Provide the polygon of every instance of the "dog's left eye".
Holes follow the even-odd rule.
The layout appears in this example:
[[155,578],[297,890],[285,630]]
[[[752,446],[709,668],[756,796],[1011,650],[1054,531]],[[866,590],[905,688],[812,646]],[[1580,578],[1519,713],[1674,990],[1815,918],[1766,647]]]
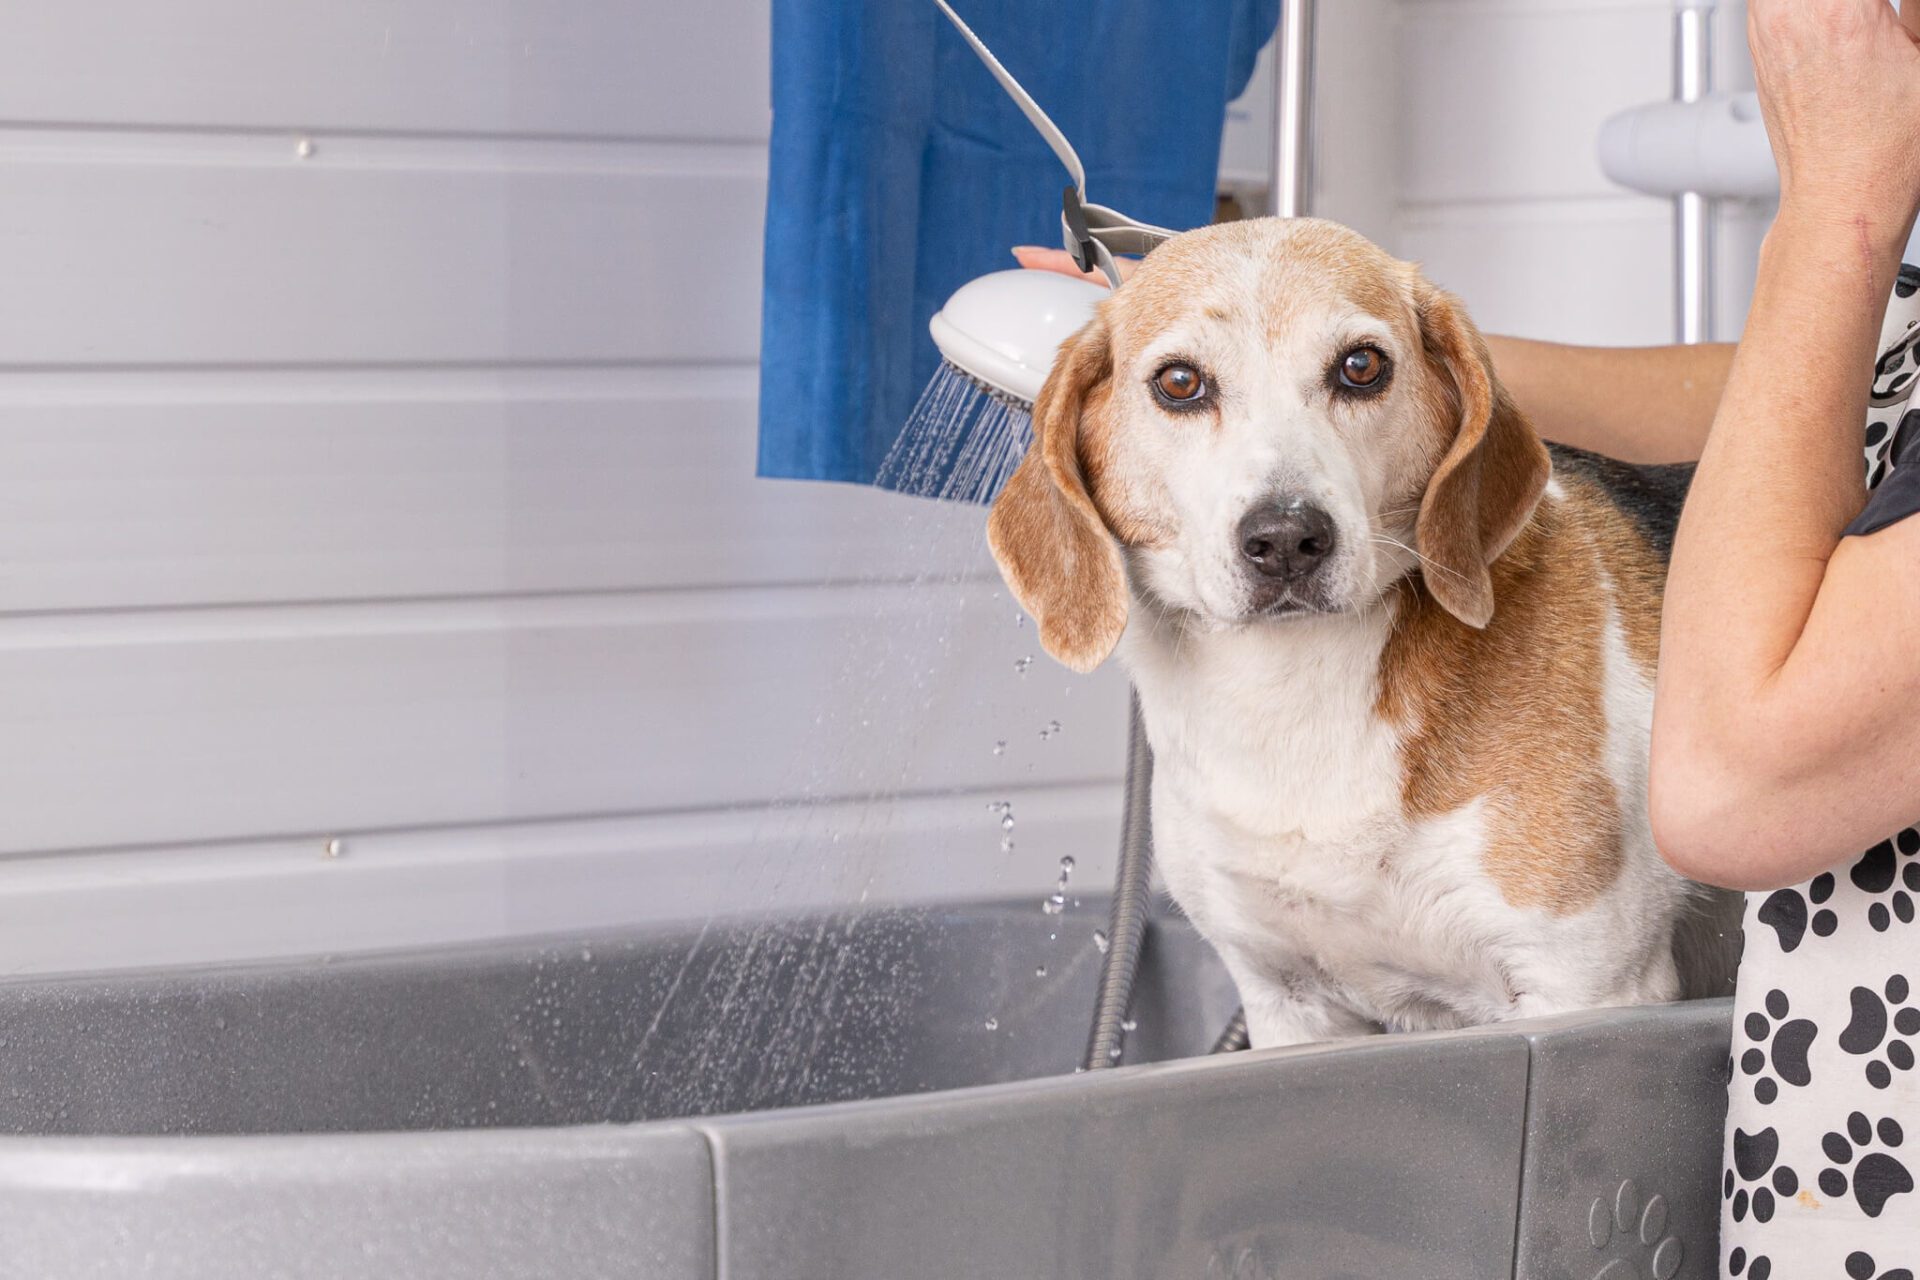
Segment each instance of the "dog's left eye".
[[1193,408],[1206,397],[1208,389],[1204,378],[1198,369],[1188,364],[1177,362],[1167,365],[1157,372],[1151,381],[1155,394],[1164,404],[1174,408]]
[[1373,346],[1359,346],[1344,353],[1337,367],[1337,377],[1341,386],[1356,391],[1370,391],[1380,388],[1388,368],[1388,359],[1384,352]]

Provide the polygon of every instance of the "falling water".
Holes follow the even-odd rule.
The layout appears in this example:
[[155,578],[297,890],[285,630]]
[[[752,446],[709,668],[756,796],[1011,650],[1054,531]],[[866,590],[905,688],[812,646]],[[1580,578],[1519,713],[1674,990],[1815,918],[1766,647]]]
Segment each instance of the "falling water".
[[1029,409],[983,387],[953,366],[943,363],[924,391],[878,471],[875,482],[882,487],[917,496],[980,504],[993,500],[1025,452],[1032,433]]
[[[876,486],[932,502],[876,503],[882,520],[861,553],[884,537],[892,569],[858,571],[848,585],[873,590],[877,621],[818,690],[815,736],[823,749],[797,761],[754,835],[752,851],[727,873],[739,921],[710,924],[651,998],[626,1081],[609,1110],[628,1118],[874,1095],[894,1088],[924,978],[911,937],[924,925],[914,911],[857,911],[797,921],[785,907],[791,893],[854,877],[873,882],[890,835],[894,797],[911,787],[916,763],[947,729],[941,708],[959,696],[953,677],[971,655],[955,649],[986,589],[980,578],[984,511],[1012,474],[1032,437],[1030,413],[943,364],[914,407],[876,475]],[[833,1029],[852,1020],[871,1028],[858,1062],[839,1056]],[[1014,851],[1012,804],[995,805],[994,834],[1003,856]],[[862,740],[887,742],[882,753],[848,748]],[[1065,910],[1067,868],[1055,889]],[[1034,660],[1029,653],[1014,665],[1022,677]],[[902,589],[912,593],[913,607],[900,607]],[[1004,738],[995,738],[994,755],[1008,751]]]

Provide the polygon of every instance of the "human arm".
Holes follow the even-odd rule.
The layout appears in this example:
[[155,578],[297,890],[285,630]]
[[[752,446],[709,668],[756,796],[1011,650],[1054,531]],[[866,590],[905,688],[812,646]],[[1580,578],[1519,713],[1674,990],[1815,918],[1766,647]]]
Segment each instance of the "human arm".
[[1753,0],[1748,24],[1761,100],[1782,180],[1781,212],[1763,247],[1752,307],[1678,532],[1668,581],[1654,719],[1650,803],[1656,841],[1671,864],[1694,879],[1745,889],[1788,885],[1842,861],[1920,815],[1920,520],[1903,520],[1867,537],[1841,538],[1864,498],[1861,435],[1878,330],[1920,187],[1920,49],[1883,0]]
[[1699,457],[1732,362],[1733,344],[1649,347],[1586,347],[1488,334],[1486,340],[1501,382],[1538,432],[1547,439],[1639,464],[1688,461]]

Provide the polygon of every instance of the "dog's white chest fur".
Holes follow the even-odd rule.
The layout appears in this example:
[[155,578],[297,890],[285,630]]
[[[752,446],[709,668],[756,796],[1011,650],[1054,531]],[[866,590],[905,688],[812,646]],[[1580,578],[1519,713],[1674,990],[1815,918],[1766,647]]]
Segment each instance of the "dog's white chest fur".
[[1410,820],[1403,809],[1401,761],[1395,731],[1375,713],[1380,653],[1391,621],[1382,611],[1305,619],[1278,626],[1182,635],[1144,618],[1123,649],[1140,694],[1156,757],[1153,797],[1156,856],[1173,896],[1220,952],[1241,989],[1257,1044],[1285,1043],[1389,1028],[1444,1028],[1510,1018],[1560,1004],[1551,943],[1569,924],[1507,906],[1485,872],[1482,801],[1436,818]]

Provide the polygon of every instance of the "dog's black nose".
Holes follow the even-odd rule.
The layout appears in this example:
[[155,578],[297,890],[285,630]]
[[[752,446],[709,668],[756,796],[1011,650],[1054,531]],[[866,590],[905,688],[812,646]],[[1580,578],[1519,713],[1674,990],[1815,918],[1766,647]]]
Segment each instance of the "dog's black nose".
[[1264,576],[1292,581],[1303,579],[1317,571],[1335,548],[1336,532],[1332,517],[1320,507],[1294,501],[1284,506],[1263,506],[1250,511],[1240,522],[1237,532],[1241,553],[1253,568]]

